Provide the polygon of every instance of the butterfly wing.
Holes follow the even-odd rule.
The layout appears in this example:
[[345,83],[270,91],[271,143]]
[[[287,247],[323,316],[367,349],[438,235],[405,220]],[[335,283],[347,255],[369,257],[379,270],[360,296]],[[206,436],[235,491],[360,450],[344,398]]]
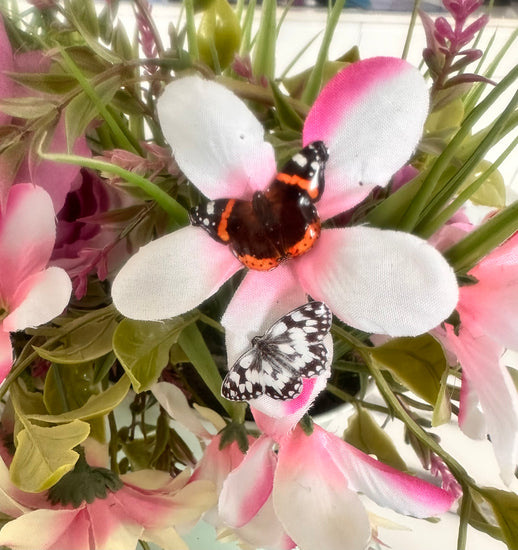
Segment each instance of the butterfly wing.
[[264,394],[274,399],[283,400],[295,398],[302,390],[302,379],[318,375],[325,370],[327,361],[327,350],[323,342],[331,327],[332,314],[323,302],[310,302],[290,312],[273,324],[264,336],[254,339],[253,348],[241,356],[229,372],[223,383],[222,393],[227,399],[245,401],[256,398]]
[[236,362],[227,374],[223,382],[221,392],[224,397],[232,401],[247,401],[258,397],[264,392],[264,386],[262,380],[262,361],[257,349],[254,347],[243,354]]

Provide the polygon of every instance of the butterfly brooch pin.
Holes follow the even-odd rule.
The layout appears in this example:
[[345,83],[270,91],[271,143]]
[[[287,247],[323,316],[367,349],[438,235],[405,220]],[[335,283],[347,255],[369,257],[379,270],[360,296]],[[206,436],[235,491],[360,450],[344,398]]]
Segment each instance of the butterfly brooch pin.
[[229,371],[222,384],[222,396],[233,401],[248,401],[265,395],[278,400],[292,399],[300,394],[303,386],[302,379],[317,376],[327,368],[328,352],[323,340],[330,331],[332,320],[332,313],[324,302],[313,301],[305,304],[291,311],[276,321],[263,335],[252,338],[252,347],[239,358]]

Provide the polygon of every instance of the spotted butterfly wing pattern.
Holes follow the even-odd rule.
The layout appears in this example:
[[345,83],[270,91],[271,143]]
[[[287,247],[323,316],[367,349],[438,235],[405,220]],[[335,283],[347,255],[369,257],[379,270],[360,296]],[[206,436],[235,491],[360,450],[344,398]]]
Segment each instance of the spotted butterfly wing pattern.
[[262,336],[252,339],[252,348],[244,353],[236,362],[227,374],[222,386],[222,395],[229,400],[238,401],[248,401],[265,395],[278,400],[294,399],[302,390],[302,379],[316,376],[325,371],[328,353],[323,341],[331,328],[332,315],[328,307],[322,302],[309,302],[290,312],[275,322]]

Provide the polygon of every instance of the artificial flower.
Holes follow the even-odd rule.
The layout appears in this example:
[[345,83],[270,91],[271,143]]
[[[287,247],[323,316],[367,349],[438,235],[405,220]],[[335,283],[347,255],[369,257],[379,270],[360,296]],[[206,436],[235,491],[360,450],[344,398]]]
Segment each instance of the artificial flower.
[[[4,159],[5,149],[0,156],[0,176],[4,181],[4,186],[0,189],[2,194],[0,199],[4,198],[10,183],[23,183],[29,181],[47,191],[52,198],[54,209],[57,213],[63,207],[67,193],[70,191],[79,176],[80,168],[75,165],[60,163],[40,158],[30,146],[25,142],[26,149],[22,157],[18,158],[6,155]],[[29,89],[17,83],[3,71],[24,74],[29,73],[39,74],[49,72],[51,68],[51,57],[38,50],[23,52],[13,53],[5,28],[2,17],[0,15],[0,100],[12,98],[29,97],[48,97],[52,101],[52,95]],[[46,149],[53,153],[69,153],[69,147],[66,130],[65,117],[63,113],[57,120]],[[89,158],[91,153],[87,145],[85,135],[77,138],[70,148],[72,153]],[[22,120],[7,116],[0,111],[0,124],[4,125],[11,124],[18,126],[21,132],[31,135],[31,130],[22,126]],[[9,151],[8,142],[3,145]]]
[[[453,271],[438,251],[424,241],[408,233],[359,226],[324,230],[312,250],[268,272],[248,271],[232,299],[222,319],[227,332],[227,356],[231,363],[247,348],[250,334],[261,334],[271,321],[306,301],[306,295],[327,303],[337,317],[356,328],[395,336],[420,334],[435,326],[450,314],[457,302],[458,290]],[[325,171],[325,190],[317,206],[321,220],[328,219],[352,206],[365,197],[374,186],[387,184],[391,176],[410,157],[420,137],[428,106],[428,93],[423,79],[415,69],[402,60],[391,58],[374,58],[349,65],[328,83],[312,107],[304,125],[303,145],[321,139],[330,151]],[[178,164],[187,177],[210,199],[230,197],[250,199],[254,191],[264,189],[276,173],[273,149],[264,139],[264,130],[242,101],[221,85],[192,76],[176,80],[168,86],[158,103],[160,121]],[[128,261],[114,280],[112,295],[117,309],[130,318],[156,320],[178,315],[195,307],[218,290],[220,286],[243,267],[226,246],[216,242],[197,227],[189,226],[149,243]]]
[[[378,504],[407,515],[426,517],[446,512],[451,506],[456,496],[423,481],[385,465],[348,444],[338,437],[315,425],[309,435],[296,422],[310,407],[315,396],[313,391],[311,399],[303,399],[307,384],[325,381],[329,372],[304,381],[305,388],[300,396],[279,405],[277,401],[266,396],[249,402],[258,427],[263,433],[251,446],[244,460],[230,472],[222,487],[219,499],[219,514],[225,523],[236,530],[239,536],[249,543],[279,549],[298,547],[302,550],[318,547],[323,550],[361,549],[366,547],[371,535],[371,530],[368,515],[357,493],[363,493]],[[263,539],[258,538],[266,517],[270,523],[273,533],[263,534]],[[284,416],[281,409],[290,410],[291,418]]]
[[[0,531],[0,544],[15,550],[125,550],[136,548],[139,540],[155,543],[165,550],[189,550],[176,530],[183,526],[191,526],[214,501],[213,485],[207,481],[189,482],[190,473],[187,469],[175,478],[163,471],[142,470],[121,476],[120,480],[107,486],[103,497],[89,498],[76,505],[53,500],[51,493],[47,492],[35,494],[26,493],[18,489],[10,483],[7,467],[0,459],[0,510],[14,519],[6,524]],[[88,459],[96,461],[103,453],[101,446],[90,440],[87,451]],[[83,484],[72,481],[72,490],[90,492],[93,482]],[[93,475],[100,473],[113,477],[112,472],[87,465]],[[75,475],[73,471],[66,475]]]
[[72,287],[70,279],[65,271],[58,267],[47,267],[54,246],[56,231],[55,216],[51,198],[46,191],[31,184],[16,184],[10,188],[5,209],[0,216],[0,254],[2,269],[0,273],[1,328],[0,333],[0,381],[4,380],[12,364],[12,353],[9,333],[40,325],[49,321],[61,313],[68,303]]
[[[474,282],[461,287],[457,310],[461,324],[457,328],[448,323],[434,330],[433,334],[454,357],[462,367],[462,382],[460,398],[459,425],[469,437],[480,439],[489,435],[499,465],[502,479],[508,484],[512,481],[518,462],[518,398],[515,385],[502,358],[505,349],[518,350],[518,233],[492,251],[467,273]],[[438,246],[457,239],[471,228],[465,224],[455,224],[444,228],[438,240]]]

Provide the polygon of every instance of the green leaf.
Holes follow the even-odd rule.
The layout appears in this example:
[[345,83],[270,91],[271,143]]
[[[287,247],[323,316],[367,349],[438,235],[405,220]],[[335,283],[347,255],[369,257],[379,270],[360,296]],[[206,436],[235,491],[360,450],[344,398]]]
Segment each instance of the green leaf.
[[[506,204],[506,186],[503,177],[499,171],[495,170],[487,177],[478,189],[469,197],[472,203],[479,205],[502,209]],[[484,171],[491,167],[491,163],[484,159],[480,161],[475,169],[464,182],[459,191],[460,192],[470,185],[482,175]]]
[[462,100],[459,98],[449,103],[442,108],[430,114],[427,119],[424,130],[425,134],[429,134],[447,129],[458,129],[460,126],[464,117],[464,109]]
[[94,101],[88,97],[88,93],[84,91],[79,93],[69,104],[65,111],[65,120],[67,141],[70,151],[76,139],[84,134],[89,124],[96,118],[100,118],[101,116],[99,105],[106,106],[113,98],[115,94],[119,89],[121,84],[119,75],[116,75],[100,82],[94,89],[98,100]]
[[447,366],[446,360],[441,346],[431,335],[426,334],[416,337],[396,338],[378,347],[365,349],[380,369],[388,370],[397,381],[429,403],[435,405],[438,398],[443,374]]
[[233,403],[224,399],[221,395],[221,389],[222,379],[217,366],[212,355],[203,338],[197,326],[193,323],[184,329],[178,341],[178,343],[189,359],[206,385],[220,403],[231,416],[235,408]]
[[91,428],[87,423],[77,420],[70,423],[51,427],[40,427],[25,419],[23,423],[24,427],[17,435],[17,448],[10,467],[11,480],[18,488],[28,492],[41,492],[51,487],[68,472],[72,470],[79,456],[73,449],[88,437]]
[[118,326],[113,337],[113,349],[131,381],[134,390],[138,393],[146,390],[157,381],[158,377],[169,361],[169,350],[178,340],[181,332],[196,319],[192,314],[161,322],[139,321],[124,319]]
[[271,81],[270,84],[273,94],[277,117],[279,121],[281,128],[286,129],[293,129],[297,131],[302,131],[303,123],[301,118],[287,101],[286,97],[280,90],[278,86],[275,82]]
[[97,417],[106,415],[117,407],[123,400],[127,394],[130,387],[130,379],[124,375],[118,382],[103,392],[96,395],[92,395],[83,406],[71,411],[56,415],[28,414],[27,419],[35,421],[56,424],[61,424],[70,422],[76,420],[90,420]]
[[364,407],[358,407],[356,413],[349,419],[347,428],[343,435],[346,441],[367,454],[376,456],[380,461],[401,471],[406,471],[407,467],[404,461],[399,454],[392,440],[375,421],[370,413]]
[[[106,308],[102,310],[97,310],[91,315],[70,321],[78,326],[68,332],[59,339],[55,348],[51,350],[39,347],[33,347],[39,356],[54,363],[68,365],[75,365],[92,361],[105,355],[111,351],[113,335],[118,324],[117,319],[118,313],[112,308]],[[66,323],[63,328],[67,327]]]
[[35,407],[28,407],[27,398],[28,393],[17,383],[13,383],[10,388],[10,394],[19,428],[16,434],[16,450],[10,468],[11,480],[21,489],[28,492],[40,492],[54,485],[64,474],[73,469],[79,455],[72,449],[85,440],[90,432],[90,426],[86,423],[79,420],[75,420],[67,424],[49,427],[42,427],[32,423],[27,416],[27,411]]
[[77,85],[77,81],[70,75],[57,73],[10,73],[9,77],[23,86],[30,89],[49,94],[64,94],[71,91]]
[[253,63],[253,73],[258,78],[265,76],[269,80],[273,80],[275,73],[276,28],[276,0],[263,0],[261,12],[261,17],[254,50]]
[[0,100],[0,111],[11,116],[24,119],[36,119],[48,114],[56,110],[56,105],[47,98],[35,97],[18,97],[14,98],[4,98]]
[[[493,488],[478,488],[471,491],[480,494],[486,502],[490,504],[496,521],[501,528],[504,540],[510,550],[518,550],[518,496],[517,494]],[[478,508],[484,517],[487,515],[479,506]],[[490,517],[490,524],[492,522]]]
[[448,423],[451,417],[451,410],[450,391],[447,384],[449,373],[449,369],[446,368],[441,379],[437,400],[434,406],[434,409],[432,417],[432,426],[437,426]]

